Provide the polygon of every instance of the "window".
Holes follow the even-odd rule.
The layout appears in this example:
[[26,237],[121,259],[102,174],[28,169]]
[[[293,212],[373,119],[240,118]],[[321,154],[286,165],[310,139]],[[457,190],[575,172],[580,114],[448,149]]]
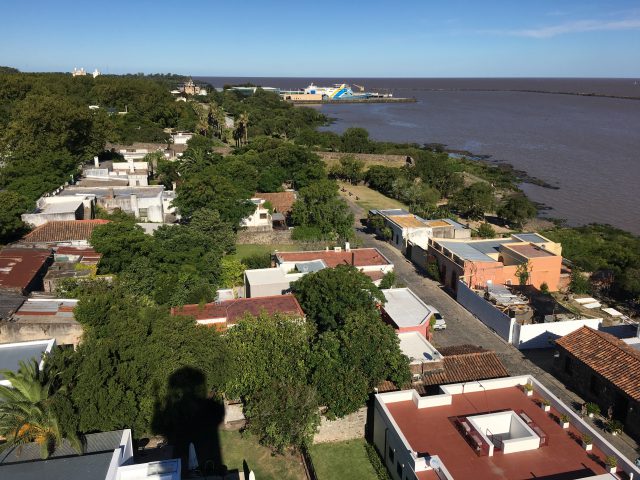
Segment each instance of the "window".
[[403,468],[402,465],[400,463],[398,463],[396,468],[397,474],[398,474],[401,479],[402,477]]
[[590,392],[595,395],[597,395],[601,393],[600,388],[599,381],[596,375],[592,374],[590,380]]
[[141,220],[147,220],[148,216],[148,209],[146,208],[139,208],[139,216]]
[[564,366],[564,372],[570,375],[572,374],[572,362],[571,358],[567,356],[566,358],[565,356]]
[[391,464],[392,463],[393,465],[394,461],[394,452],[392,448],[390,447],[389,446],[389,451],[388,458]]
[[265,219],[267,218],[267,214],[265,213],[260,213],[260,219]]

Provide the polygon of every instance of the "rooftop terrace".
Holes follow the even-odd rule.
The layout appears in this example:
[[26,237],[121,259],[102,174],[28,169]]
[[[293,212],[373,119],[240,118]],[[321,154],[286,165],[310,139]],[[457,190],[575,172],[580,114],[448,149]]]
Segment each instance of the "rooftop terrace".
[[[521,479],[536,478],[573,480],[608,474],[605,462],[606,456],[616,456],[620,472],[639,474],[639,470],[568,408],[533,379],[526,376],[442,386],[440,395],[419,397],[415,391],[403,391],[376,395],[376,408],[393,421],[392,425],[413,454],[418,479],[429,478],[419,470],[429,470],[429,459],[436,457],[449,473],[444,478],[483,480],[498,479]],[[582,433],[590,433],[593,439],[593,450],[585,451],[581,444]],[[534,396],[528,397],[517,384],[534,381]],[[556,419],[562,414],[570,416],[570,428],[564,429]],[[547,413],[539,405],[542,398],[549,401],[552,409]],[[500,425],[503,417],[507,419],[505,428]]]

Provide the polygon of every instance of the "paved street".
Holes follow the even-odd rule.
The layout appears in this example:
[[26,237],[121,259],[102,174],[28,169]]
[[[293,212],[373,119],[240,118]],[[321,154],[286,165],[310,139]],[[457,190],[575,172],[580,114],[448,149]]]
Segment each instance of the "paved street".
[[[549,373],[552,361],[553,350],[520,351],[500,338],[458,303],[435,282],[425,276],[398,250],[386,242],[381,241],[366,232],[360,220],[366,218],[367,212],[345,195],[346,200],[355,216],[356,230],[357,236],[363,247],[374,247],[381,251],[395,266],[397,281],[407,286],[427,304],[436,307],[447,321],[447,330],[434,332],[434,342],[436,347],[466,344],[477,345],[495,351],[506,368],[511,375],[532,374],[560,399],[568,405],[579,405],[585,402],[580,397],[566,388],[562,383]],[[601,433],[632,461],[639,455],[638,445],[626,435],[613,436],[601,430]]]

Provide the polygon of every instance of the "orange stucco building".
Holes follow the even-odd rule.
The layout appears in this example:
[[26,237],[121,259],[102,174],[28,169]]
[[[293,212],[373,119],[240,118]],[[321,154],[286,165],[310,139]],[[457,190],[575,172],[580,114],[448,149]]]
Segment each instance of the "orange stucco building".
[[528,277],[526,283],[538,288],[545,282],[550,291],[557,291],[560,286],[562,263],[561,246],[536,233],[512,234],[509,238],[469,240],[458,240],[430,239],[427,252],[429,261],[437,263],[443,284],[455,291],[459,279],[472,288],[482,289],[489,283],[518,285],[520,281],[519,273],[526,270]]

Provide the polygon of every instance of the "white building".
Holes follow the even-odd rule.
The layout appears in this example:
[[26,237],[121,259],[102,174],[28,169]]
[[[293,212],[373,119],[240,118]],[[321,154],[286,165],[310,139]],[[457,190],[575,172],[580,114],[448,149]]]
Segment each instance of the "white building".
[[176,145],[186,145],[189,140],[194,136],[194,133],[184,132],[176,132],[178,133],[171,134],[172,143]]
[[254,212],[248,217],[241,220],[240,226],[255,231],[265,231],[272,230],[272,216],[268,209],[264,207],[265,200],[260,198],[251,198],[250,200],[256,207]]
[[144,161],[135,161],[133,156],[125,157],[126,162],[112,162],[106,166],[101,167],[97,157],[94,157],[94,168],[85,168],[83,172],[85,178],[100,181],[104,181],[126,179],[129,186],[148,186],[148,179],[150,171],[148,162]]
[[421,246],[426,249],[429,238],[447,238],[458,239],[471,238],[471,230],[451,219],[442,219],[426,220],[421,218],[402,209],[393,209],[391,210],[371,210],[369,214],[378,215],[384,220],[385,226],[391,229],[392,235],[390,241],[393,245],[404,253],[407,249],[408,242]]
[[36,203],[36,207],[33,212],[22,214],[21,217],[22,221],[27,224],[36,227],[44,224],[50,221],[77,220],[90,219],[92,216],[94,201],[91,196],[84,196],[80,195],[72,197],[68,197],[56,196],[62,190],[60,189],[50,195],[41,197]]

